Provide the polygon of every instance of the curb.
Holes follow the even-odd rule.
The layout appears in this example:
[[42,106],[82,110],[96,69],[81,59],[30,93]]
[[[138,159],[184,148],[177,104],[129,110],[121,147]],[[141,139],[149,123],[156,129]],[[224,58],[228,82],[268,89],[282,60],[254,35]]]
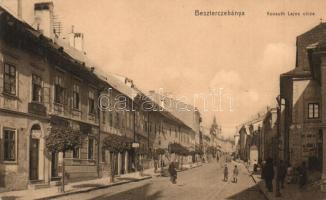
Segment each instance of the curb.
[[46,200],[54,198],[62,197],[76,194],[85,193],[97,190],[108,188],[121,185],[130,183],[135,182],[137,182],[150,179],[152,178],[152,176],[148,176],[140,179],[127,181],[123,181],[115,183],[113,183],[109,185],[105,185],[96,187],[83,190],[75,191],[64,193],[54,195],[46,197],[40,198],[35,199],[37,200]]

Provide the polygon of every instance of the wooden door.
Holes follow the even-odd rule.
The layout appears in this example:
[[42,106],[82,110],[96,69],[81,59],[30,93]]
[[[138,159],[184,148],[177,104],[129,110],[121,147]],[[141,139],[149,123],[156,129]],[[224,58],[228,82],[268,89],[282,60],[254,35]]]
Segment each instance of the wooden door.
[[30,150],[30,180],[38,180],[38,174],[39,156],[39,140],[37,139],[31,139]]

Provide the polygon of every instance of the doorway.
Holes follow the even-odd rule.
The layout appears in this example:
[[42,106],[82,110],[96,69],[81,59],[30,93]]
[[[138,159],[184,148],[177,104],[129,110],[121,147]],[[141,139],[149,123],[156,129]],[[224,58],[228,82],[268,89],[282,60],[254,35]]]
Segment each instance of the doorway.
[[34,124],[31,128],[30,132],[29,153],[29,180],[32,181],[44,180],[44,140],[42,137],[42,133],[41,128],[39,124]]
[[30,180],[37,180],[39,179],[38,175],[39,169],[39,139],[35,139],[31,138],[30,151]]

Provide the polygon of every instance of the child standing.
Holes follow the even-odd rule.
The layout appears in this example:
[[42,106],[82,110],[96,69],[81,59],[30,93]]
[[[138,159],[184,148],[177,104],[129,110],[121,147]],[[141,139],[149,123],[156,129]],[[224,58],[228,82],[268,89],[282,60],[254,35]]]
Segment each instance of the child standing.
[[236,164],[233,170],[233,182],[236,183],[237,183],[237,179],[239,171],[238,170],[237,166]]

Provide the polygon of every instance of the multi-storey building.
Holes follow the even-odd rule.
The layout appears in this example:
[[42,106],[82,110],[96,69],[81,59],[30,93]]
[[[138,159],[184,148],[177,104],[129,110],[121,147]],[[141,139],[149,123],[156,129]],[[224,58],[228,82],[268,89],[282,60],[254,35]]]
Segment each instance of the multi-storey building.
[[[314,47],[313,44],[318,44],[322,42],[326,36],[326,23],[321,23],[308,31],[298,36],[296,40],[297,51],[296,58],[296,64],[295,69],[281,75],[280,80],[280,95],[283,100],[281,124],[282,124],[281,139],[283,141],[282,146],[284,159],[289,161],[292,165],[296,166],[300,165],[304,160],[312,168],[317,168],[321,169],[321,165],[323,156],[322,151],[322,143],[323,131],[322,126],[323,112],[321,82],[315,78],[318,75],[313,74],[309,64],[309,58],[307,48]],[[319,71],[312,71],[317,74],[321,73],[320,68]]]
[[[49,153],[45,146],[45,136],[55,127],[63,127],[70,126],[80,131],[82,142],[81,147],[71,152],[66,152],[64,156],[67,173],[71,179],[77,179],[81,177],[90,178],[98,176],[97,141],[99,137],[98,114],[96,107],[96,100],[99,93],[97,89],[98,81],[90,68],[88,68],[65,52],[63,47],[59,46],[51,40],[1,7],[0,24],[1,28],[0,39],[0,50],[1,54],[0,65],[0,99],[1,165],[0,172],[2,189],[9,190],[22,189],[34,184],[47,184],[52,180],[58,177],[58,155]],[[35,9],[51,9],[51,3],[35,4]]]
[[[137,160],[141,160],[144,168],[152,167],[152,153],[158,148],[169,149],[169,144],[178,143],[190,149],[195,147],[195,130],[170,112],[162,108],[161,104],[154,101],[136,88],[130,79],[110,74],[99,73],[88,61],[83,52],[69,46],[69,42],[59,37],[53,30],[52,22],[47,20],[52,20],[53,6],[51,2],[35,4],[34,11],[39,21],[32,27],[0,6],[0,150],[0,191],[25,189],[29,186],[49,186],[51,181],[57,181],[60,177],[59,160],[64,160],[67,178],[71,181],[101,177],[111,173],[108,164],[116,159],[116,174],[126,173],[135,170]],[[56,127],[61,128],[70,127],[78,131],[81,137],[81,146],[71,151],[67,151],[62,154],[48,152],[45,139]],[[111,134],[118,135],[131,144],[137,142],[140,146],[136,149],[131,148],[114,156],[103,148],[103,141]],[[110,93],[109,104],[117,103],[116,99],[124,98],[127,106],[123,109],[114,109],[110,111],[101,109],[101,96]],[[146,109],[145,103],[156,105],[151,109]],[[190,118],[197,116],[196,120],[199,128],[198,110],[196,116],[191,113]],[[79,39],[72,30],[73,38]]]

